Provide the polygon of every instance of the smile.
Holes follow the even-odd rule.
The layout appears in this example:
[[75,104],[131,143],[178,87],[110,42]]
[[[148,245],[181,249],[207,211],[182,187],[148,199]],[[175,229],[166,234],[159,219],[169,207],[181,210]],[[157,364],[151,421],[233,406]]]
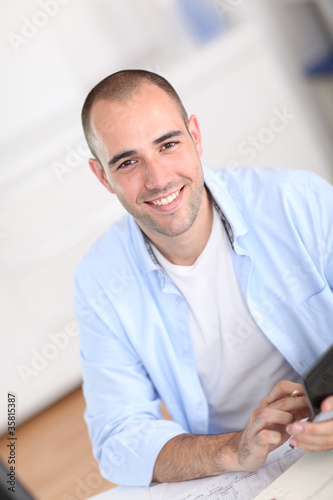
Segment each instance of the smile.
[[152,203],[153,205],[157,205],[159,206],[163,205],[167,205],[171,203],[179,196],[180,192],[179,190],[174,193],[164,198],[163,198],[149,202]]

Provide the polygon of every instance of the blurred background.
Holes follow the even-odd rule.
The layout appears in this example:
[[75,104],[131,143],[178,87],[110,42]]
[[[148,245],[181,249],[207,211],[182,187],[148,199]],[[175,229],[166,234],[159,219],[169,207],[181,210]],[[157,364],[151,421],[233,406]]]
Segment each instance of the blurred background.
[[[81,384],[78,335],[72,300],[73,291],[72,276],[77,262],[97,237],[124,212],[121,206],[92,176],[87,163],[89,155],[81,128],[80,113],[85,96],[99,80],[119,69],[140,68],[156,72],[167,78],[179,93],[189,114],[197,114],[201,125],[204,149],[203,163],[213,168],[236,168],[241,165],[272,166],[312,170],[333,182],[333,4],[331,0],[124,0],[17,0],[13,2],[1,0],[1,110],[2,120],[0,186],[1,191],[0,240],[2,345],[0,363],[0,432],[5,440],[7,428],[7,392],[15,392],[17,399],[17,422],[22,432],[21,440],[31,451],[22,450],[19,469],[27,485],[37,498],[52,499],[84,498],[112,485],[96,479],[98,473],[87,441],[88,464],[84,479],[72,461],[64,461],[65,447],[55,448],[52,458],[57,460],[56,477],[68,476],[67,485],[43,490],[32,472],[24,471],[28,456],[38,468],[38,450],[52,438],[58,440],[74,411],[79,422],[83,422],[83,403],[80,399],[77,408],[64,416],[59,409],[67,407],[68,393],[80,398],[82,393],[75,391]],[[57,415],[56,426],[40,433],[32,425],[40,415]],[[95,487],[86,485],[89,476],[95,477]],[[3,447],[0,456],[7,461]],[[43,467],[48,466],[46,453]]]

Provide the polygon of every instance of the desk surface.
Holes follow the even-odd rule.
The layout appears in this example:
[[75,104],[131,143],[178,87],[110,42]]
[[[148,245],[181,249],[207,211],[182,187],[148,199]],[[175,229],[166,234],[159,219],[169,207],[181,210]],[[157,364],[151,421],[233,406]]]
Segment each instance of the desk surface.
[[[289,447],[288,452],[283,453],[282,458],[277,459],[278,453],[270,464],[260,469],[258,478],[255,474],[245,474],[243,480],[238,473],[224,474],[220,476],[179,483],[157,485],[152,495],[150,488],[138,487],[117,487],[90,498],[90,500],[153,500],[163,500],[175,497],[190,500],[210,498],[212,492],[228,493],[228,498],[237,498],[239,494],[243,498],[255,498],[259,500],[283,499],[290,500],[300,500],[306,498],[315,498],[319,500],[331,500],[333,496],[333,450],[324,452],[313,452],[305,453],[300,450],[291,452]],[[287,469],[281,476],[279,471],[275,474],[276,480],[272,482],[274,478],[270,476],[276,466],[282,466],[287,459]],[[183,488],[181,492],[173,488],[177,486]],[[263,479],[266,473],[268,484]],[[303,453],[302,457],[298,458],[299,453]],[[292,466],[289,461],[295,461]],[[232,477],[236,474],[236,478]]]

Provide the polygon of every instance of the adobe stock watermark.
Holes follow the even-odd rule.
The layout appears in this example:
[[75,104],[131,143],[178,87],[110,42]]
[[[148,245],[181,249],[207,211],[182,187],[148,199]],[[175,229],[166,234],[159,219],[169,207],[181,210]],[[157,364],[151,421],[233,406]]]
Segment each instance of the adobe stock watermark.
[[50,361],[56,358],[60,352],[64,350],[68,345],[71,339],[78,336],[78,325],[76,321],[72,321],[67,323],[63,331],[56,333],[48,333],[48,335],[50,342],[46,343],[41,349],[31,349],[32,356],[28,365],[21,364],[17,366],[18,372],[25,386],[28,386],[32,378],[37,376],[46,369]]
[[[245,156],[247,162],[253,161],[256,157],[270,145],[279,134],[283,133],[293,120],[297,119],[296,115],[288,111],[285,104],[281,109],[273,108],[271,117],[268,122],[267,126],[263,127],[254,135],[249,136],[238,144],[237,151],[240,155]],[[227,161],[224,168],[228,170],[230,176],[235,177],[239,175],[242,170],[240,161],[234,158],[234,159]],[[215,196],[221,196],[221,184],[222,182],[224,189],[228,183],[228,178],[224,179],[220,179],[219,183],[213,183],[211,187],[212,194]]]
[[125,266],[120,269],[114,269],[110,271],[108,281],[105,287],[101,288],[95,295],[87,297],[87,305],[77,305],[76,310],[77,315],[82,318],[87,322],[93,322],[95,317],[96,312],[100,314],[103,313],[105,307],[109,307],[114,297],[123,292],[135,279],[133,272],[129,266]]
[[296,119],[296,115],[288,111],[284,105],[281,109],[275,108],[273,110],[273,115],[270,119],[266,127],[261,128],[257,134],[253,136],[248,136],[247,139],[241,142],[238,147],[238,153],[246,157],[247,161],[253,161],[256,157],[258,153],[266,149],[268,145],[272,143],[276,135],[280,134],[289,126],[292,121]]
[[[63,493],[60,498],[63,500],[82,500],[91,496],[97,493],[95,490],[101,486],[103,482],[103,476],[112,482],[112,474],[115,468],[122,466],[126,467],[125,461],[125,457],[111,448],[108,453],[107,463],[102,466],[99,473],[99,467],[96,461],[92,462],[93,470],[87,474],[85,478],[80,477],[76,478],[71,492]],[[155,431],[157,423],[153,420],[147,420],[143,422],[134,424],[128,429],[121,432],[120,437],[125,447],[135,453],[140,446],[141,441]]]
[[[31,361],[27,364],[19,364],[17,367],[18,372],[25,386],[28,386],[32,378],[37,376],[46,369],[50,362],[54,359],[68,346],[71,339],[78,336],[78,324],[75,320],[67,323],[62,331],[55,333],[48,333],[49,342],[39,349],[31,349]],[[123,292],[130,283],[135,279],[133,274],[128,266],[125,266],[119,270],[115,269],[110,272],[110,277],[105,287],[101,289],[95,296],[90,296],[88,299],[89,306],[77,306],[77,314],[88,322],[93,321],[95,316],[95,311],[99,312],[103,311],[104,307],[110,304],[110,300],[116,295]]]
[[[88,160],[92,155],[87,144],[85,139],[81,139],[76,145],[67,146],[62,161],[54,161],[49,165],[59,182],[63,182],[65,178],[79,167],[83,160]],[[109,135],[117,131],[118,117],[122,120],[130,119],[138,106],[145,103],[145,98],[139,93],[137,93],[128,100],[123,102],[121,108],[115,108],[114,112],[115,117],[109,128]],[[158,67],[152,69],[158,70]]]
[[[255,323],[248,317],[238,317],[236,321],[236,326],[234,331],[225,333],[235,349],[252,335],[256,330],[256,326],[263,330],[266,321],[271,319],[276,312],[276,308],[282,305],[288,301],[290,291],[294,293],[303,287],[305,281],[309,279],[314,272],[316,272],[314,264],[307,256],[291,267],[285,270],[281,276],[280,288],[273,288],[268,296],[259,302],[255,309],[251,309],[252,316]],[[322,255],[326,255],[327,251],[318,242],[318,250]]]
[[63,182],[65,176],[67,176],[77,169],[79,167],[83,160],[87,160],[91,155],[90,151],[86,142],[83,138],[74,146],[67,146],[66,148],[67,152],[64,156],[63,161],[53,161],[50,166],[55,175],[59,182]]
[[39,0],[38,4],[40,8],[33,13],[30,17],[21,17],[22,22],[19,33],[9,32],[7,36],[14,53],[18,53],[21,48],[29,43],[29,41],[36,37],[40,31],[42,29],[48,24],[50,20],[58,15],[61,7],[66,5],[72,0]]
[[151,439],[151,434],[156,430],[157,426],[156,420],[150,420],[146,420],[142,422],[134,422],[118,434],[117,439],[114,440],[114,444],[110,446],[107,456],[107,459],[101,464],[100,469],[102,475],[109,480],[112,481],[112,475],[115,469],[119,467],[126,467],[125,457],[118,448],[120,443],[121,447],[126,450],[127,455],[129,449],[135,456],[143,441],[148,438]]
[[65,493],[60,496],[61,500],[82,500],[87,498],[91,496],[96,492],[95,490],[101,486],[103,482],[103,479],[98,469],[98,465],[95,461],[91,463],[95,470],[91,471],[85,478],[76,478],[75,483],[73,489],[73,494],[69,493]]

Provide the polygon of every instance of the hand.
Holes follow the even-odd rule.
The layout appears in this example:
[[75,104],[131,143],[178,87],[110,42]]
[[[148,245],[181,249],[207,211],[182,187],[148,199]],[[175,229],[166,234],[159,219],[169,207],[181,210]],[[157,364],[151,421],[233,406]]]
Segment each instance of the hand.
[[[315,451],[323,451],[333,449],[333,419],[323,422],[316,423],[312,422],[304,422],[296,421],[287,426],[287,432],[294,437],[290,438],[290,444],[304,450]],[[321,412],[329,412],[333,411],[333,396],[329,396],[321,403]]]
[[[189,480],[217,475],[232,471],[253,471],[259,469],[264,463],[269,452],[276,448],[290,437],[286,430],[286,426],[297,419],[303,419],[311,414],[304,394],[302,385],[287,381],[283,381],[278,383],[260,403],[258,407],[252,414],[243,431],[212,435],[196,435],[184,433],[176,436],[168,441],[161,450],[156,460],[153,473],[153,481],[162,482],[172,482]],[[289,397],[295,390],[299,391],[297,397]]]
[[[231,463],[232,470],[243,470],[251,471],[259,469],[264,463],[269,452],[270,452],[285,442],[290,437],[286,431],[286,426],[290,424],[296,419],[302,419],[310,415],[310,413],[302,385],[287,381],[280,381],[260,403],[257,409],[253,412],[248,421],[244,430],[236,434],[230,443],[233,450],[233,463]],[[296,390],[298,391],[298,397],[289,397]]]

